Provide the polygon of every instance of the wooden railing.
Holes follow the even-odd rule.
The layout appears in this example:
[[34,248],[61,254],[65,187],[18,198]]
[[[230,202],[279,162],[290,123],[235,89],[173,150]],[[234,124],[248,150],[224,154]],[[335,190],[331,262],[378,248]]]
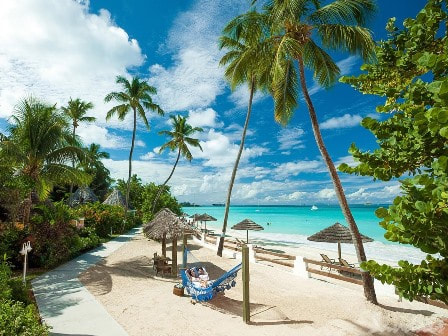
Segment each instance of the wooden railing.
[[[331,272],[332,270],[341,271],[353,274],[360,276],[363,273],[359,269],[355,268],[332,264],[325,262],[304,258],[303,260],[305,263],[307,273],[312,273],[344,281],[350,282],[355,284],[362,285],[363,283],[361,279],[358,279]],[[310,268],[308,264],[316,265],[327,268],[328,272],[321,269]]]

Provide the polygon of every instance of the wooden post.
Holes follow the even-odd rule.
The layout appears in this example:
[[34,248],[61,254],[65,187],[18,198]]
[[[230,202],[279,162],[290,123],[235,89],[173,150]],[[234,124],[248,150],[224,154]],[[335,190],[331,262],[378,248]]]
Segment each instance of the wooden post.
[[242,248],[242,267],[243,289],[243,321],[248,324],[250,321],[250,309],[249,288],[249,284],[250,280],[249,275],[249,250],[246,244]]
[[187,236],[185,232],[183,234],[183,238],[182,255],[182,268],[186,268],[187,262],[187,256],[185,252],[187,248]]
[[341,260],[341,244],[342,243],[338,242],[338,259],[339,257],[338,261],[338,263],[340,258]]
[[177,238],[173,238],[172,243],[172,274],[173,276],[177,276]]
[[162,239],[162,254],[165,258],[166,256],[166,233],[164,233]]

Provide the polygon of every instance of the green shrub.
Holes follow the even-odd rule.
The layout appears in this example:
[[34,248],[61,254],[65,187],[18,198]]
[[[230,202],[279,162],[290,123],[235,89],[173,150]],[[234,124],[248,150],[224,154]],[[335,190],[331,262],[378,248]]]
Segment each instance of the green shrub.
[[12,335],[23,336],[41,336],[48,335],[48,327],[40,324],[36,308],[32,305],[27,306],[23,303],[10,300],[0,300],[0,335],[8,336]]
[[4,300],[9,299],[12,297],[12,290],[9,285],[9,281],[11,276],[11,271],[9,267],[6,262],[6,256],[4,256],[4,260],[0,264],[0,300]]
[[13,226],[10,226],[4,229],[4,231],[0,232],[0,256],[7,256],[8,260],[12,261],[13,264],[18,266],[20,264],[19,259],[20,242],[26,237],[26,232],[17,228]]
[[84,217],[84,222],[86,227],[92,227],[95,229],[97,236],[104,238],[109,236],[111,232],[116,233],[121,233],[124,227],[123,225],[124,217],[124,210],[119,206],[115,206],[111,205],[103,204],[97,202],[95,203],[85,204],[81,206],[76,209],[76,214],[80,217]]

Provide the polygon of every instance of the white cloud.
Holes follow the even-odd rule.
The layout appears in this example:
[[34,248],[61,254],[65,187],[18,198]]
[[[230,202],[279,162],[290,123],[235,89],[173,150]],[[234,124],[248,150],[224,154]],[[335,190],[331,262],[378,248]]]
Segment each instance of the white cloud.
[[316,195],[318,198],[326,200],[333,199],[336,197],[335,189],[325,188],[316,193]]
[[202,108],[194,110],[190,110],[188,116],[188,122],[191,126],[196,127],[209,127],[213,128],[218,127],[223,127],[223,122],[217,122],[217,113],[213,108],[200,109]]
[[[97,117],[99,122],[104,123],[105,112],[109,109],[103,103],[104,96],[109,92],[116,89],[114,81],[116,75],[125,75],[128,68],[141,65],[144,59],[137,41],[129,38],[128,34],[111,20],[109,12],[102,9],[98,15],[88,13],[88,1],[77,2],[70,0],[22,0],[3,2],[0,14],[0,73],[0,117],[8,117],[19,99],[30,94],[43,98],[51,103],[57,102],[59,106],[66,103],[70,97],[83,99],[94,103],[95,107],[90,114]],[[129,127],[128,122],[115,122],[111,124],[120,128]]]
[[347,195],[347,198],[352,202],[364,202],[374,200],[378,201],[389,202],[393,200],[397,196],[401,193],[400,186],[398,183],[394,182],[394,184],[385,186],[381,188],[376,187],[372,188],[367,188],[361,187],[356,191]]
[[148,153],[144,154],[139,157],[141,161],[142,160],[145,161],[153,159],[157,155],[153,152],[146,152]]
[[289,150],[297,148],[304,148],[303,141],[302,139],[305,134],[304,130],[298,127],[294,127],[296,128],[287,128],[280,130],[280,131],[277,136],[277,139],[279,143],[279,150]]
[[218,65],[223,52],[218,49],[218,38],[225,24],[236,15],[248,9],[248,4],[239,0],[230,0],[225,2],[210,0],[197,0],[190,10],[182,13],[175,21],[169,33],[166,44],[163,48],[172,54],[174,65],[166,67],[157,64],[150,67],[151,76],[150,81],[158,90],[158,101],[167,112],[207,107],[215,101],[216,96],[222,94],[226,85],[223,76],[223,69]]
[[[86,145],[93,143],[99,144],[101,147],[106,148],[125,149],[130,148],[131,144],[130,138],[126,138],[122,137],[110,132],[107,128],[103,127],[93,124],[82,124],[77,128],[77,133]],[[139,147],[144,147],[145,143],[140,140],[136,140],[135,145]]]
[[[234,90],[229,97],[229,100],[233,102],[236,106],[238,108],[247,108],[248,106],[250,94],[249,88],[245,85],[241,85]],[[262,93],[258,91],[254,93],[252,104],[254,105],[262,100],[267,97],[267,96]]]
[[273,171],[273,172],[277,179],[282,179],[298,175],[302,173],[319,173],[326,172],[325,167],[322,161],[318,160],[301,160],[303,161],[289,162],[283,163],[277,166]]
[[322,123],[321,122],[320,128],[323,129],[349,128],[357,126],[360,126],[360,124],[363,118],[359,115],[354,115],[346,114],[340,117],[334,117],[327,120]]

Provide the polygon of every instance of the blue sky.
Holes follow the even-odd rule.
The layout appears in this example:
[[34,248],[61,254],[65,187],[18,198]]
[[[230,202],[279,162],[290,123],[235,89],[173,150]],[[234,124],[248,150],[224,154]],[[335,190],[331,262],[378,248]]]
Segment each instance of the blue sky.
[[[185,0],[181,1],[113,0],[31,0],[11,1],[2,4],[0,15],[0,116],[0,130],[4,130],[15,105],[20,98],[32,94],[58,106],[64,105],[70,97],[92,101],[96,107],[91,112],[97,119],[96,123],[80,126],[78,133],[86,144],[95,142],[111,153],[111,158],[104,161],[114,178],[126,178],[132,120],[105,122],[105,114],[112,104],[104,104],[103,99],[108,92],[119,89],[114,82],[115,75],[139,75],[159,90],[155,99],[168,114],[163,118],[149,114],[151,132],[139,126],[134,157],[134,171],[145,181],[162,182],[168,175],[175,158],[173,153],[158,154],[158,147],[167,140],[156,133],[169,128],[168,115],[178,113],[188,117],[191,125],[203,127],[205,131],[199,136],[204,151],[193,150],[193,162],[182,161],[170,183],[173,192],[179,200],[205,204],[224,202],[231,169],[237,152],[248,99],[247,89],[242,87],[232,93],[222,76],[223,69],[217,66],[222,53],[217,47],[217,38],[228,20],[249,8],[250,0]],[[285,129],[274,122],[272,99],[257,94],[246,144],[233,195],[233,204],[319,204],[336,203],[332,185],[314,141],[306,107],[302,101],[289,125]],[[359,125],[363,117],[375,114],[375,106],[381,103],[381,99],[360,94],[345,84],[337,84],[329,90],[323,90],[313,83],[312,73],[307,72],[308,83],[329,152],[336,163],[351,162],[347,149],[353,141],[364,150],[375,149],[375,138]],[[340,174],[350,203],[389,202],[399,193],[398,181],[372,183],[371,179]],[[370,24],[375,40],[386,38],[385,25],[389,17],[395,16],[400,24],[404,18],[415,16],[426,1],[378,0],[379,10]],[[358,57],[332,52],[343,74],[357,74],[362,63]]]

